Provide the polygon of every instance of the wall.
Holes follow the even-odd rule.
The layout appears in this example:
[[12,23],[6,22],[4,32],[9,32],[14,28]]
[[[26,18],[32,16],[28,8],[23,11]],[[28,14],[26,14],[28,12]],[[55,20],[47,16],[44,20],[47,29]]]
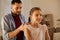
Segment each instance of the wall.
[[4,7],[4,1],[2,0],[0,0],[0,35],[2,35],[1,30],[1,19],[4,14],[4,9],[3,11]]

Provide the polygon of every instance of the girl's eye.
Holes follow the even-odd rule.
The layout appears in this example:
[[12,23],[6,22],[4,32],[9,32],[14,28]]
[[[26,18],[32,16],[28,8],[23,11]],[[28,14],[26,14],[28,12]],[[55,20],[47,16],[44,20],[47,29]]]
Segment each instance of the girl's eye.
[[42,14],[39,15],[42,16]]
[[35,15],[38,16],[38,14]]
[[16,11],[18,8],[19,7],[16,7]]

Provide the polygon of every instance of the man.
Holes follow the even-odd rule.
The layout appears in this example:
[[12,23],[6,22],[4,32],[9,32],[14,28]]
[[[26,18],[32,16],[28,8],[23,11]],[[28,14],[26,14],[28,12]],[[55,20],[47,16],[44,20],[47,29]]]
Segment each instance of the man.
[[[22,24],[26,23],[25,22],[24,16],[21,14],[22,3],[21,0],[12,0],[11,3],[11,13],[6,15],[2,18],[2,30],[3,36],[3,40],[24,40],[24,32],[20,30],[24,29],[22,28],[23,26]],[[21,26],[22,26],[22,27],[21,27]]]

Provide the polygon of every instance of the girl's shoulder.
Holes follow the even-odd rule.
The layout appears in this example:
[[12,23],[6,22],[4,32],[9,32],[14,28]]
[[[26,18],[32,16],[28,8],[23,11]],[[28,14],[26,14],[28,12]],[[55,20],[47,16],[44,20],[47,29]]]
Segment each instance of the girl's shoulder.
[[25,23],[24,26],[25,28],[30,29],[30,24],[29,23]]
[[47,30],[47,25],[45,24],[42,25],[40,24],[41,29]]

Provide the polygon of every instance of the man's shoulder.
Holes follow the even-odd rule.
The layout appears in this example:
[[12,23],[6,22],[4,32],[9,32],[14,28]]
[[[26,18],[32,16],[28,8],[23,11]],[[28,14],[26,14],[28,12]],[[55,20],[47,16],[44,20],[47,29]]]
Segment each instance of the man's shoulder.
[[2,17],[5,18],[9,19],[12,15],[10,14],[6,14]]
[[24,15],[20,14],[20,19],[21,17],[24,21],[25,18]]
[[22,14],[19,15],[22,17],[24,17],[24,15]]
[[5,14],[4,17],[8,17],[11,16],[11,12],[10,14]]

